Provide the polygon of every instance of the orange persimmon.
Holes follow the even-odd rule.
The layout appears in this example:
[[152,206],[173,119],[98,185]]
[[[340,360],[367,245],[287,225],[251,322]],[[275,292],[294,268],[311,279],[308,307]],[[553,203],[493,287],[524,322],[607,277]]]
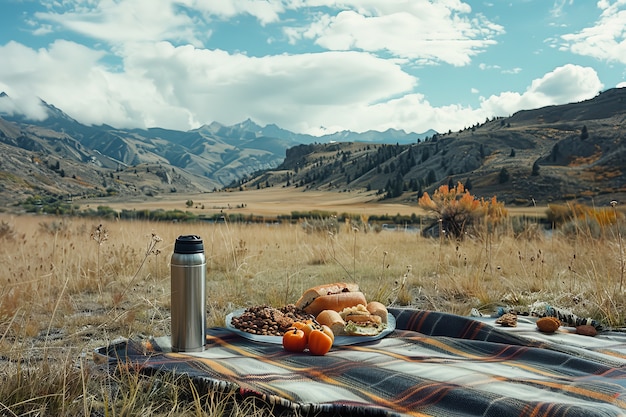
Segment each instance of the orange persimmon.
[[307,338],[309,337],[311,332],[317,328],[318,328],[318,326],[315,322],[311,321],[306,321],[308,322],[305,322],[303,327],[301,328],[304,332]]
[[332,330],[329,326],[325,325],[321,325],[321,330],[330,337],[332,341],[331,344],[334,343],[335,336]]
[[293,352],[303,352],[307,345],[307,337],[304,331],[295,327],[292,327],[285,332],[282,339],[282,344],[285,350]]
[[297,322],[293,322],[293,324],[291,326],[292,328],[296,328],[302,330],[306,325],[306,323],[304,322],[295,321]]
[[308,338],[308,346],[309,352],[313,355],[325,355],[331,348],[334,340],[334,336],[331,329],[329,327],[330,334],[324,329],[315,328],[311,331]]

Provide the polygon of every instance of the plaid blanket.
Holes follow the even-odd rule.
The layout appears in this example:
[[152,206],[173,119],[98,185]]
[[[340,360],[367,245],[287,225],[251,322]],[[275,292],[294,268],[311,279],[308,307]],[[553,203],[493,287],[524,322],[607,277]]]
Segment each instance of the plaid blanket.
[[553,335],[545,335],[537,331],[533,321],[521,321],[517,328],[501,328],[490,318],[471,318],[436,312],[391,308],[390,312],[396,317],[396,330],[385,338],[372,342],[335,347],[324,356],[285,352],[281,345],[251,341],[223,328],[208,329],[206,351],[197,353],[172,353],[153,343],[152,350],[147,353],[144,345],[132,340],[121,341],[100,349],[96,354],[112,363],[132,364],[143,372],[166,372],[185,373],[208,389],[235,390],[241,395],[258,397],[269,403],[289,408],[299,415],[466,416],[626,416],[626,334],[605,331],[595,337],[581,336],[566,328]]

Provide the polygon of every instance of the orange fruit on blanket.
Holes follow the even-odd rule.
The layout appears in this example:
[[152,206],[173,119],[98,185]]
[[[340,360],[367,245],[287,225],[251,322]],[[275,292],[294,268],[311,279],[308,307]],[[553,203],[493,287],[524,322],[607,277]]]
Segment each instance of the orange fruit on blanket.
[[306,322],[303,327],[301,327],[307,338],[308,339],[312,331],[316,329],[317,327],[317,325],[315,323],[311,322]]
[[293,352],[303,352],[307,345],[307,336],[303,330],[298,328],[292,327],[285,332],[282,339],[282,344],[285,350]]
[[308,340],[308,344],[309,352],[313,355],[319,355],[317,356],[325,355],[331,348],[334,340],[334,336],[331,336],[333,331],[328,328],[330,332],[330,336],[324,329],[318,329],[316,328],[310,332]]
[[334,344],[334,340],[335,338],[334,333],[330,327],[326,325],[321,325],[321,330],[331,338],[331,346],[333,342]]

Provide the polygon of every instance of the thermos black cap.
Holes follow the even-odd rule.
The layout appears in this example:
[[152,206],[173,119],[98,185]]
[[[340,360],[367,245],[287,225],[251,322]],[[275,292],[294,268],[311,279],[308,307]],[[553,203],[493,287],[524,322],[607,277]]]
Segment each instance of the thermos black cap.
[[203,243],[202,238],[196,235],[182,235],[177,238],[175,244],[174,252],[181,254],[188,254],[203,253],[204,251]]

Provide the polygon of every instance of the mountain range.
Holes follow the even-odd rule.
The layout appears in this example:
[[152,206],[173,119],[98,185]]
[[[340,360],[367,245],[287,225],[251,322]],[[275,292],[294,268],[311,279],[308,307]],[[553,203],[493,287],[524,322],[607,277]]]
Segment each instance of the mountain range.
[[[546,203],[552,201],[584,200],[598,203],[623,198],[626,192],[624,130],[626,118],[626,88],[608,90],[586,101],[517,112],[509,117],[491,119],[457,132],[438,133],[433,130],[419,134],[395,130],[358,133],[346,131],[320,137],[294,133],[272,124],[262,127],[249,119],[229,127],[216,122],[188,131],[180,131],[157,128],[143,129],[121,129],[106,125],[90,126],[82,124],[51,104],[42,102],[48,117],[40,121],[31,120],[20,114],[0,113],[0,151],[4,156],[0,161],[0,204],[7,206],[36,195],[107,196],[154,196],[164,193],[210,192],[227,187],[234,189],[273,187],[299,187],[303,190],[369,190],[384,198],[413,203],[422,192],[461,181],[477,195],[488,197],[494,195],[510,204]],[[0,100],[12,100],[2,92]]]
[[[27,195],[44,193],[82,195],[96,195],[134,193],[155,194],[165,192],[199,192],[215,190],[254,172],[275,168],[283,161],[288,148],[305,143],[341,141],[351,141],[407,143],[414,142],[435,132],[419,134],[393,130],[382,132],[341,132],[321,137],[294,133],[274,125],[260,126],[249,119],[230,127],[215,122],[187,132],[157,128],[143,129],[119,129],[108,125],[90,126],[80,123],[53,105],[42,101],[47,116],[43,121],[31,120],[21,114],[0,113],[0,143],[3,154],[10,157],[0,164],[0,194],[10,195],[9,200],[20,199]],[[0,100],[12,100],[6,93],[0,93]]]

